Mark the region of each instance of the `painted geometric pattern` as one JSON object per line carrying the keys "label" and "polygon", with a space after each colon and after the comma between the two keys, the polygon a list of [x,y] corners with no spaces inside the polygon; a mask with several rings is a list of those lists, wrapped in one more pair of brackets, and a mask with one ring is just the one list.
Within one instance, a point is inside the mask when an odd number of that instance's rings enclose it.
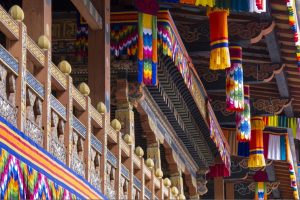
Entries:
{"label": "painted geometric pattern", "polygon": [[0,182],[1,186],[0,191],[0,199],[43,199],[47,200],[56,199],[76,199],[76,196],[72,194],[67,190],[50,180],[44,175],[38,172],[32,168],[28,165],[20,161],[3,149],[0,149]]}
{"label": "painted geometric pattern", "polygon": [[43,199],[47,200],[68,199],[108,199],[104,195],[83,178],[79,176],[71,169],[43,149],[24,134],[0,116],[0,199]]}

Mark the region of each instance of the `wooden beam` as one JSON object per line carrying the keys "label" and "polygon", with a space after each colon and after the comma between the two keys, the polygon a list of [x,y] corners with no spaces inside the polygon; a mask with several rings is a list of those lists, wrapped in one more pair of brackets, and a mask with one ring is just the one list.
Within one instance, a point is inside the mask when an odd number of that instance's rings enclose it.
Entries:
{"label": "wooden beam", "polygon": [[[279,45],[275,31],[273,29],[273,31],[266,35],[265,34],[265,39],[269,53],[272,63],[281,63],[282,61],[282,59]],[[285,73],[283,72],[285,71],[281,71],[280,73],[275,75],[275,77],[280,95],[283,98],[289,98],[290,96],[289,89]],[[291,117],[294,116],[292,105],[289,105],[291,106],[285,108],[285,113],[287,117]]]}
{"label": "wooden beam", "polygon": [[234,199],[234,183],[226,183],[226,191],[225,189],[226,195],[226,199],[230,200]]}
{"label": "wooden beam", "polygon": [[223,177],[215,177],[214,180],[214,199],[215,199],[219,200],[224,199],[224,181]]}
{"label": "wooden beam", "polygon": [[90,0],[71,0],[71,1],[77,9],[88,24],[91,29],[93,30],[97,30],[102,29],[102,18]]}

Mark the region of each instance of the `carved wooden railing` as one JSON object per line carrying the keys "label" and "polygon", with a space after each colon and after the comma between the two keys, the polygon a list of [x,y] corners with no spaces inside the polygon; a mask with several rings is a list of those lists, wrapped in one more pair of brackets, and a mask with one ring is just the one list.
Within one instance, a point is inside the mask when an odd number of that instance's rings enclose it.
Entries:
{"label": "carved wooden railing", "polygon": [[[163,180],[154,176],[154,170],[147,167],[142,156],[134,153],[134,145],[128,144],[124,141],[119,129],[111,126],[108,114],[92,107],[90,98],[75,88],[69,75],[64,73],[52,62],[49,50],[42,49],[26,34],[26,27],[22,22],[13,20],[11,16],[0,6],[0,31],[5,34],[7,41],[7,49],[0,45],[0,115],[28,136],[38,145],[42,147],[80,176],[90,182],[96,190],[102,191],[107,196],[112,199],[154,199],[173,198],[170,187],[163,184]],[[151,180],[147,188],[145,184],[145,177]]]}

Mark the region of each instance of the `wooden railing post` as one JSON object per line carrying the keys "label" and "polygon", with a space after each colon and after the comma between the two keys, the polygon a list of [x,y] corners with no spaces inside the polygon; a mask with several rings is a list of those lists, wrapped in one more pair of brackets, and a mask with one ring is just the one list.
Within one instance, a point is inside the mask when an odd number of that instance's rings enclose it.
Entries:
{"label": "wooden railing post", "polygon": [[85,177],[87,181],[90,181],[90,174],[89,172],[91,163],[90,160],[91,154],[90,156],[91,150],[91,112],[90,108],[91,106],[91,101],[90,97],[87,96],[86,99],[86,109],[80,118],[81,122],[82,121],[86,128],[86,135],[84,143],[84,153],[85,171]]}
{"label": "wooden railing post", "polygon": [[134,152],[133,145],[129,145],[129,158],[125,161],[127,166],[129,166],[128,168],[129,172],[129,176],[128,191],[128,199],[133,199],[133,185],[134,169],[134,165],[133,160]]}
{"label": "wooden railing post", "polygon": [[142,187],[141,188],[141,199],[145,199],[145,174],[144,169],[145,165],[144,162],[144,158],[142,157],[140,158],[141,162],[141,169],[139,173],[140,173],[138,177],[139,179],[140,177]]}
{"label": "wooden railing post", "polygon": [[51,136],[51,104],[50,100],[51,92],[51,54],[49,50],[45,50],[44,52],[45,58],[45,62],[44,66],[41,70],[37,75],[37,79],[44,85],[44,99],[42,103],[42,125],[44,133],[43,144],[44,149],[48,151],[49,151],[49,147]]}
{"label": "wooden railing post", "polygon": [[72,123],[73,117],[73,99],[72,95],[73,91],[72,92],[73,84],[72,78],[70,75],[66,75],[66,84],[67,82],[66,90],[62,92],[64,93],[58,97],[58,99],[65,107],[66,105],[66,121],[65,126],[64,141],[66,152],[66,164],[69,168],[70,167],[72,150],[72,144],[71,140],[73,129]]}
{"label": "wooden railing post", "polygon": [[107,116],[107,115],[106,111],[103,115],[103,128],[101,131],[100,140],[102,144],[103,148],[102,149],[102,153],[100,166],[100,174],[102,178],[102,181],[101,190],[104,194],[106,190],[106,172],[107,154],[107,134],[108,126],[110,126],[110,122]]}
{"label": "wooden railing post", "polygon": [[27,50],[26,46],[27,32],[26,26],[21,22],[18,22],[19,28],[19,40],[17,41],[9,41],[8,44],[8,48],[11,54],[18,60],[19,66],[18,76],[16,82],[16,106],[18,110],[17,113],[17,126],[19,130],[23,132],[25,131],[26,121],[26,76]]}
{"label": "wooden railing post", "polygon": [[119,130],[117,133],[117,144],[113,147],[112,152],[115,155],[117,159],[117,165],[115,177],[115,185],[116,199],[120,199],[121,198],[120,196],[121,192],[120,191],[124,189],[121,186],[121,176],[122,160],[122,152],[121,146],[122,134]]}

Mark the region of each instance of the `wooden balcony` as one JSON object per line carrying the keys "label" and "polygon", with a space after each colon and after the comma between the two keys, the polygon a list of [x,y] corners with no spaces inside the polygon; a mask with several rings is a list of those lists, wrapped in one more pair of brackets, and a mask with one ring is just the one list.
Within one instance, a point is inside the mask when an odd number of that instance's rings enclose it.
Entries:
{"label": "wooden balcony", "polygon": [[[84,91],[80,91],[73,85],[71,76],[62,72],[51,60],[49,50],[40,48],[26,33],[26,27],[22,22],[13,20],[11,16],[0,6],[0,31],[5,34],[8,41],[7,48],[0,46],[0,116],[24,133],[35,144],[47,151],[61,163],[72,170],[81,178],[89,182],[93,187],[92,189],[103,193],[110,199],[151,199],[174,198],[169,187],[164,186],[162,179],[155,176],[153,170],[147,167],[142,156],[135,155],[134,146],[125,142],[120,131],[109,123],[110,119],[106,112],[99,111],[92,106],[90,97]],[[148,179],[146,187],[144,179]],[[126,158],[126,162],[121,161]]]}

